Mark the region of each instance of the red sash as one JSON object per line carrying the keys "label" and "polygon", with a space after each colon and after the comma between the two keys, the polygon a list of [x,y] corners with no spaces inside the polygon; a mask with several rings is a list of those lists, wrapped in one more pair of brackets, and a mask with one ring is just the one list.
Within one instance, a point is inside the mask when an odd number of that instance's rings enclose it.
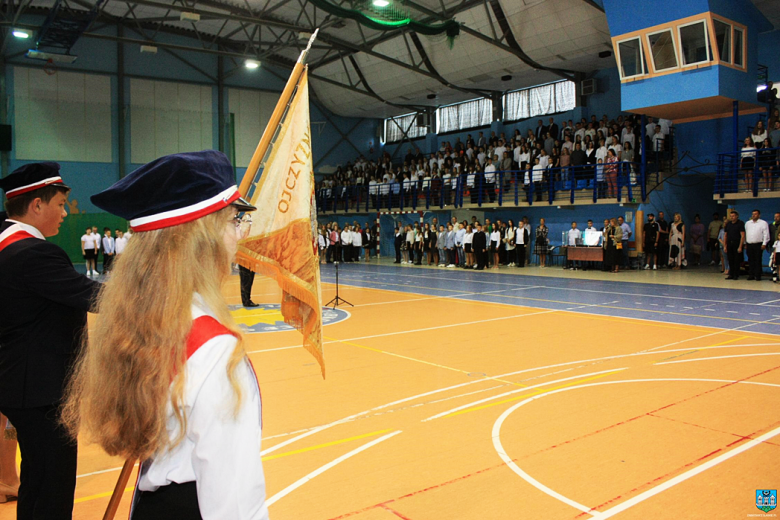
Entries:
{"label": "red sash", "polygon": [[204,315],[193,320],[192,328],[187,338],[186,349],[186,358],[188,359],[202,346],[211,339],[221,335],[234,335],[233,333],[212,316]]}
{"label": "red sash", "polygon": [[33,235],[21,229],[9,235],[4,239],[0,243],[0,252],[2,252],[5,248],[18,241],[30,238],[35,238]]}

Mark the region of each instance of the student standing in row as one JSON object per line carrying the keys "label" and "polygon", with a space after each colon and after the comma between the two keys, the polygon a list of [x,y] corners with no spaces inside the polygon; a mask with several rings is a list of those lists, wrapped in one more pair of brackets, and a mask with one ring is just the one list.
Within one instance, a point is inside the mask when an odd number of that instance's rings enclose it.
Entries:
{"label": "student standing in row", "polygon": [[78,449],[58,421],[63,393],[74,360],[86,332],[87,312],[92,309],[100,284],[77,272],[63,249],[44,239],[57,235],[61,224],[67,215],[66,204],[69,188],[60,176],[58,163],[32,163],[21,167],[0,181],[0,189],[5,190],[7,219],[0,227],[0,318],[0,409],[15,427],[22,458],[17,510],[18,520],[47,519],[71,519],[74,500]]}

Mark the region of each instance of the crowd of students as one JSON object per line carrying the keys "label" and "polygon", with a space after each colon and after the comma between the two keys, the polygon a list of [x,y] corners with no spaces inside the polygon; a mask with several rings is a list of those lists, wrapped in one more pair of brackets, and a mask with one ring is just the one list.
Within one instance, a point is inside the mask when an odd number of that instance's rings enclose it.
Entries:
{"label": "crowd of students", "polygon": [[[414,193],[431,193],[433,205],[452,204],[453,194],[468,191],[474,204],[483,192],[482,202],[494,202],[498,189],[506,189],[513,178],[526,192],[528,198],[534,193],[539,201],[545,192],[577,185],[577,180],[598,182],[599,197],[616,197],[619,185],[618,175],[628,174],[627,184],[636,184],[636,163],[645,148],[657,153],[668,149],[672,122],[647,118],[645,143],[641,143],[641,117],[633,115],[609,119],[605,114],[600,121],[596,118],[562,121],[560,127],[552,117],[547,125],[539,119],[536,128],[526,130],[524,135],[518,128],[511,137],[493,132],[487,138],[482,131],[475,139],[469,134],[464,143],[458,137],[454,143],[442,141],[439,150],[425,157],[418,148],[409,149],[401,164],[393,164],[392,157],[386,153],[380,160],[370,161],[361,156],[356,161],[337,168],[336,172],[317,183],[316,190],[320,200],[349,203],[370,197],[375,207],[398,206],[401,199],[409,206]],[[515,176],[503,175],[503,187],[498,172],[519,172]]]}
{"label": "crowd of students", "polygon": [[119,229],[115,229],[116,237],[112,236],[111,228],[105,227],[102,236],[98,233],[98,226],[86,227],[85,233],[81,238],[81,249],[82,255],[85,261],[87,276],[97,276],[101,274],[97,269],[97,263],[102,251],[103,259],[103,274],[110,272],[112,264],[115,258],[123,253],[128,241],[132,237],[132,233],[129,229],[126,234]]}

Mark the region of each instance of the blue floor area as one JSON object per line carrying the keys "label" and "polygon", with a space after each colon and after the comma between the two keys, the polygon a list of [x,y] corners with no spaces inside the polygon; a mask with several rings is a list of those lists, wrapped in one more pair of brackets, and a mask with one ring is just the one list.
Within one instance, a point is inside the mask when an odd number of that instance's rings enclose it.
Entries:
{"label": "blue floor area", "polygon": [[[412,269],[396,266],[353,264],[341,264],[339,275],[342,296],[354,304],[361,303],[350,298],[348,286],[382,289],[409,293],[554,310],[565,310],[579,313],[632,318],[668,323],[703,326],[780,335],[780,296],[772,292],[624,282],[509,275],[462,270]],[[335,283],[335,266],[322,265],[321,278],[323,282]]]}

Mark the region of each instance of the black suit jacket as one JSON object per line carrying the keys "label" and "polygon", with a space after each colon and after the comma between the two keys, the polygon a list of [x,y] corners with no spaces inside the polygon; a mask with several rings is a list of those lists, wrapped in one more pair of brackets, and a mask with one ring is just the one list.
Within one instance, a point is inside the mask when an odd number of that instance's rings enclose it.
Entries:
{"label": "black suit jacket", "polygon": [[557,124],[553,123],[553,124],[549,126],[548,131],[553,139],[558,139],[559,137],[559,128]]}
{"label": "black suit jacket", "polygon": [[487,248],[487,238],[484,232],[475,232],[473,236],[472,247],[475,252],[481,252]]}
{"label": "black suit jacket", "polygon": [[[57,245],[35,238],[29,238],[12,243],[0,252],[0,407],[27,408],[56,404],[62,397],[65,382],[86,331],[87,314],[101,285],[77,272],[65,252]],[[0,228],[0,233],[15,223],[7,221]]]}
{"label": "black suit jacket", "polygon": [[543,126],[539,127],[537,126],[535,130],[535,135],[537,140],[542,139],[540,140],[544,140],[548,131],[548,127],[543,125]]}

